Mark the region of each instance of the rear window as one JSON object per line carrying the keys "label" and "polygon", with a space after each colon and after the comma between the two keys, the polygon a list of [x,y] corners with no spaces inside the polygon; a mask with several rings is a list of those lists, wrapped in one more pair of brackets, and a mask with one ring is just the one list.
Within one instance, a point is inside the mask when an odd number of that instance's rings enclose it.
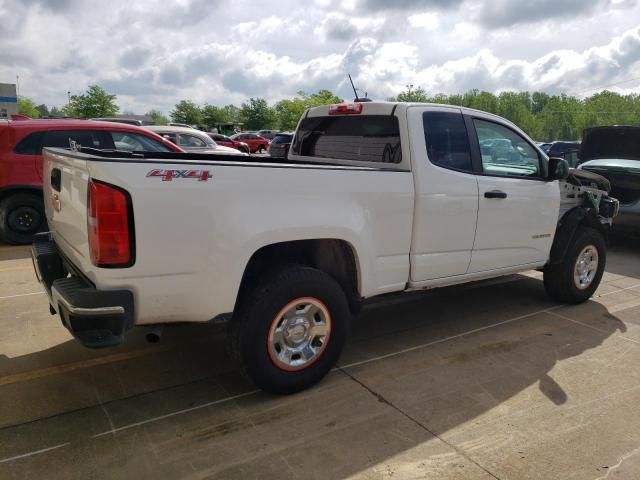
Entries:
{"label": "rear window", "polygon": [[402,159],[398,120],[395,116],[385,115],[360,115],[356,116],[314,117],[303,119],[297,131],[292,147],[292,152],[296,155],[364,162],[393,163],[400,163]]}
{"label": "rear window", "polygon": [[292,139],[293,135],[276,135],[272,141],[273,144],[275,144],[290,143]]}
{"label": "rear window", "polygon": [[441,167],[468,172],[472,172],[471,158],[468,133],[461,113],[445,112],[424,112],[423,117],[423,123],[427,153],[430,162]]}

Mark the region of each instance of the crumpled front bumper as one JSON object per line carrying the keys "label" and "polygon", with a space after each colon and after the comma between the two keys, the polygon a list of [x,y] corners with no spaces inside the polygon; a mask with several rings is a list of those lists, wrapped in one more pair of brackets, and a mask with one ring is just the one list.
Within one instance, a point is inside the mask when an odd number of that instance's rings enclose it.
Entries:
{"label": "crumpled front bumper", "polygon": [[35,236],[31,249],[31,254],[35,272],[38,279],[44,287],[49,297],[51,314],[59,313],[63,324],[80,343],[89,348],[98,348],[118,345],[123,342],[125,333],[133,324],[134,299],[131,290],[99,290],[80,274],[60,253],[50,233],[42,233]]}

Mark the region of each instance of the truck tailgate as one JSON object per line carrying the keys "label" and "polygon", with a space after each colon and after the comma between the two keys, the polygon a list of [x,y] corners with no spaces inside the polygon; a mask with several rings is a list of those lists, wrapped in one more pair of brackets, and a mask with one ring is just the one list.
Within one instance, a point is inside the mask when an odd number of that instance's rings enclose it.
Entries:
{"label": "truck tailgate", "polygon": [[51,149],[44,149],[43,188],[45,211],[49,227],[56,243],[64,255],[68,257],[74,264],[83,269],[90,268],[91,265],[87,232],[87,190],[89,178],[88,163],[85,159],[75,158],[58,153]]}

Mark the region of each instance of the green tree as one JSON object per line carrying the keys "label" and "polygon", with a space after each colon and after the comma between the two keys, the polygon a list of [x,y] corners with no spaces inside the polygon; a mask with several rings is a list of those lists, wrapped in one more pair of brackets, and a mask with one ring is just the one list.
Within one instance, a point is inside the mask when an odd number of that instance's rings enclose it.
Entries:
{"label": "green tree", "polygon": [[110,117],[115,116],[119,110],[116,100],[116,95],[107,93],[104,89],[96,85],[91,85],[85,94],[71,96],[68,105],[64,107],[64,113],[68,116],[83,118]]}
{"label": "green tree", "polygon": [[169,113],[174,122],[183,123],[190,125],[198,125],[201,123],[202,115],[201,109],[193,102],[189,100],[182,100],[177,104],[175,105],[174,110]]}
{"label": "green tree", "polygon": [[240,109],[239,115],[245,129],[252,130],[271,128],[275,126],[276,120],[274,112],[268,105],[267,100],[260,98],[250,98],[248,102],[243,103]]}
{"label": "green tree", "polygon": [[389,101],[408,102],[430,102],[429,98],[426,92],[422,87],[418,87],[414,89],[412,85],[407,87],[407,90],[402,92],[395,97],[390,98]]}
{"label": "green tree", "polygon": [[307,108],[307,106],[302,98],[297,97],[293,99],[285,99],[278,102],[274,108],[277,119],[278,127],[282,130],[292,130],[296,128],[297,123]]}
{"label": "green tree", "polygon": [[51,108],[49,112],[49,115],[53,117],[63,117],[64,115],[64,110],[57,107],[55,107],[55,106]]}
{"label": "green tree", "polygon": [[154,121],[156,125],[166,125],[169,123],[169,119],[161,112],[159,110],[153,109],[144,114],[150,117]]}
{"label": "green tree", "polygon": [[223,107],[222,106],[223,109],[226,113],[228,117],[230,122],[234,122],[235,123],[240,122],[240,110],[237,106],[230,104]]}
{"label": "green tree", "polygon": [[201,120],[203,125],[210,129],[216,127],[216,125],[223,123],[227,123],[231,121],[231,117],[227,111],[224,107],[218,107],[210,104],[206,104],[201,110]]}
{"label": "green tree", "polygon": [[308,95],[300,90],[297,95],[297,96],[301,98],[309,107],[311,107],[341,103],[344,101],[342,98],[338,97],[332,92],[326,89],[323,89],[314,94]]}
{"label": "green tree", "polygon": [[20,115],[24,115],[31,118],[40,118],[40,113],[34,102],[30,99],[22,96],[18,98],[18,112]]}
{"label": "green tree", "polygon": [[40,117],[46,117],[50,115],[50,113],[48,108],[45,104],[41,104],[37,106],[36,107],[40,115]]}
{"label": "green tree", "polygon": [[308,94],[302,91],[297,92],[297,95],[292,99],[288,99],[282,100],[275,105],[274,109],[278,127],[282,130],[293,130],[306,109],[312,107],[334,104],[344,102],[341,98],[336,96],[333,92],[324,89],[312,94]]}

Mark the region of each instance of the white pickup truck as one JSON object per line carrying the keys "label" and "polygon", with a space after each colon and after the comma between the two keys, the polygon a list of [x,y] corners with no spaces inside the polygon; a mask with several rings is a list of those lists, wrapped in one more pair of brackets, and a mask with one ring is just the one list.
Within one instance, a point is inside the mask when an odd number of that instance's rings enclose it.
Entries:
{"label": "white pickup truck", "polygon": [[559,302],[586,302],[600,283],[606,261],[606,231],[617,211],[619,202],[607,196],[606,180],[589,173],[571,172],[563,159],[548,159],[518,127],[497,116],[473,110],[442,105],[371,102],[318,107],[308,110],[299,122],[288,159],[278,163],[267,158],[207,156],[191,154],[45,149],[44,199],[50,232],[37,236],[32,249],[36,273],[48,292],[51,309],[78,340],[90,348],[117,345],[131,326],[157,328],[166,323],[229,320],[229,345],[246,373],[261,389],[287,394],[307,388],[323,377],[336,362],[345,341],[350,320],[365,299],[393,292],[412,291],[473,281],[534,269],[543,269],[546,292]]}

